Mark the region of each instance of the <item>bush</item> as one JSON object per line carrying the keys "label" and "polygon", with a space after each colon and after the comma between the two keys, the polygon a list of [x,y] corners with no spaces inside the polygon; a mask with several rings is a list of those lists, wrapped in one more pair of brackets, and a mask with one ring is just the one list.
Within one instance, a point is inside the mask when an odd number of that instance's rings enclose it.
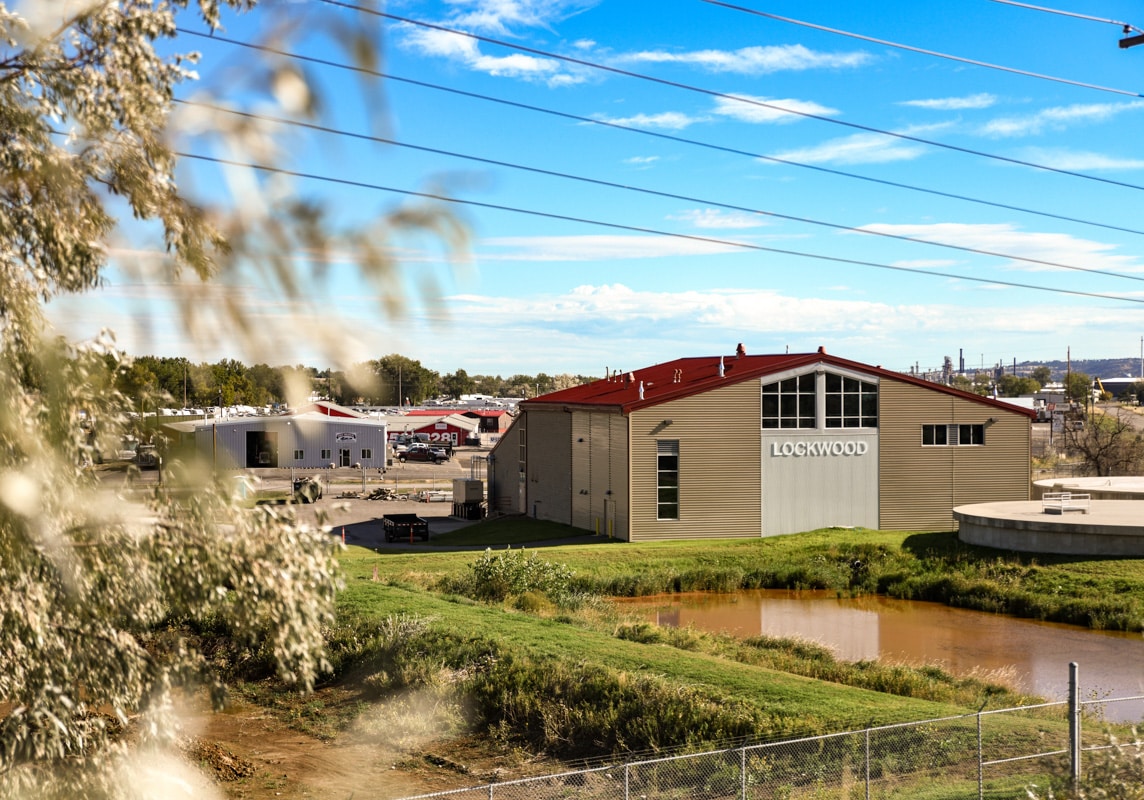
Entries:
{"label": "bush", "polygon": [[474,596],[480,599],[498,601],[532,592],[541,592],[552,598],[558,598],[568,593],[574,573],[564,565],[541,560],[535,552],[508,549],[494,553],[491,549],[487,549],[470,567],[470,587]]}

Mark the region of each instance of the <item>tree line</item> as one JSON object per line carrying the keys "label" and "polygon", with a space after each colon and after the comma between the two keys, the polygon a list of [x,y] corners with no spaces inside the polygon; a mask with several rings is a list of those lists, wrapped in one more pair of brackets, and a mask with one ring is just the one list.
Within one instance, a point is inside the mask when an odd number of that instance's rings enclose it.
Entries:
{"label": "tree line", "polygon": [[116,388],[142,411],[171,407],[299,405],[315,393],[343,405],[368,405],[385,406],[418,405],[435,398],[458,399],[465,394],[480,394],[496,397],[532,397],[589,382],[596,378],[582,375],[515,374],[506,378],[499,375],[469,375],[463,368],[443,375],[406,356],[394,354],[356,364],[345,370],[320,369],[302,365],[273,367],[266,364],[246,365],[231,358],[212,363],[193,363],[182,357],[139,356],[117,372]]}

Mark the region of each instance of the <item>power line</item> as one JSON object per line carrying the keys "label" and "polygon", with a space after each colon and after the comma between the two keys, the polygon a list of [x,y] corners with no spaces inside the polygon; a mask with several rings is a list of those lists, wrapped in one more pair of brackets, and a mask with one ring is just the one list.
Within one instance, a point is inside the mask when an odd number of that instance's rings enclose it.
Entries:
{"label": "power line", "polygon": [[728,100],[823,122],[869,133],[873,133],[973,156],[1135,190],[1144,191],[1144,186],[995,154],[903,133],[890,131],[795,109],[746,97],[699,87],[542,50],[460,30],[334,0],[320,0],[325,4],[357,11],[412,25],[468,38],[490,44],[573,64],[721,99]]}
{"label": "power line", "polygon": [[242,41],[180,28],[177,32],[235,46],[256,50],[305,62],[368,75],[410,85],[551,116],[576,122],[610,128],[668,141],[765,161],[894,188],[1082,225],[1137,235],[1144,235],[1142,230],[1090,220],[914,185],[776,157],[688,138],[573,114],[535,105],[441,85],[406,77]]}
{"label": "power line", "polygon": [[1144,97],[1141,93],[1077,81],[994,64],[894,42],[812,23],[727,3],[722,0],[701,0],[705,3],[790,24],[908,51],[937,57],[958,62],[1069,85],[1134,97]]}
{"label": "power line", "polygon": [[1144,304],[1144,298],[1137,298],[977,277],[867,261],[772,247],[745,242],[661,230],[491,203],[461,199],[435,193],[414,191],[354,180],[336,178],[277,167],[184,152],[174,152],[177,157],[249,169],[298,178],[397,194],[448,203],[612,229],[705,243],[754,251],[805,258],[835,263],[952,279],[984,284],[1139,304]]}
{"label": "power line", "polygon": [[900,241],[1007,259],[1045,266],[1144,282],[1143,276],[1079,266],[896,234],[748,207],[583,176],[399,141],[391,138],[352,132],[312,123],[258,114],[197,102],[175,99],[176,104],[212,109],[241,117],[297,127],[318,132],[382,144],[536,174],[691,203],[698,203],[746,213],[823,227],[844,232],[869,235]]}

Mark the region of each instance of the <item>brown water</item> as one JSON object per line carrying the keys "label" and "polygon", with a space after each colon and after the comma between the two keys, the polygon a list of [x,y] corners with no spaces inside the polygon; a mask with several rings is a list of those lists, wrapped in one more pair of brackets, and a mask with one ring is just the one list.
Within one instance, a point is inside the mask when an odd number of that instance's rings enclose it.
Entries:
{"label": "brown water", "polygon": [[[1144,695],[1144,635],[1093,631],[1073,626],[1019,619],[922,602],[894,600],[882,597],[838,598],[831,592],[760,590],[728,595],[704,594],[663,596],[617,601],[630,609],[641,609],[651,621],[667,626],[726,632],[743,637],[758,635],[803,638],[829,647],[837,657],[845,661],[874,660],[915,665],[937,665],[956,675],[996,675],[1009,686],[1056,701],[1067,698],[1068,662],[1078,662],[1082,700]],[[1106,718],[1119,721],[1144,720],[1144,701],[1103,704]]]}

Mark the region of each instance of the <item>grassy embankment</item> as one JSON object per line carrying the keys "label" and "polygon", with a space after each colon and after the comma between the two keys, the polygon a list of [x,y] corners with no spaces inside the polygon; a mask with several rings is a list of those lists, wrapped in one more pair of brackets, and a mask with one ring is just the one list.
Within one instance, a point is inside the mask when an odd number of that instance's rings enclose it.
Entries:
{"label": "grassy embankment", "polygon": [[[876,724],[938,717],[1027,702],[1002,685],[950,676],[939,669],[836,662],[822,647],[764,637],[742,640],[684,630],[658,629],[627,617],[599,598],[679,591],[729,591],[741,588],[820,588],[850,594],[873,592],[1100,627],[1140,630],[1144,621],[1144,562],[1024,557],[960,545],[952,535],[832,530],[764,540],[618,544],[583,536],[585,544],[530,551],[575,571],[557,592],[536,588],[478,603],[472,566],[481,553],[416,551],[376,553],[352,547],[343,559],[348,584],[340,599],[338,627],[330,634],[336,681],[361,687],[364,701],[417,692],[439,718],[430,723],[440,728],[484,730],[505,742],[565,758],[580,758],[848,730]],[[449,544],[517,544],[578,534],[573,529],[527,520],[477,524],[448,537]],[[999,717],[990,737],[1025,752],[1038,737],[1060,735],[1060,720],[1009,722]],[[898,750],[924,752],[904,732]]]}

